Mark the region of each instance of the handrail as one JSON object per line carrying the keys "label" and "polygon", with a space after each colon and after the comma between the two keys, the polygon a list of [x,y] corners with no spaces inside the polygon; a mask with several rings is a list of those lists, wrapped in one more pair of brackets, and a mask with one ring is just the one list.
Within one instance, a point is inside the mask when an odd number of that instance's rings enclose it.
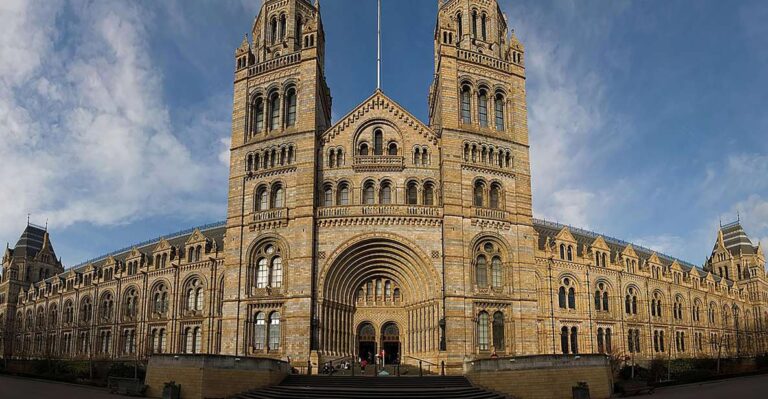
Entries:
{"label": "handrail", "polygon": [[426,360],[410,356],[405,355],[404,358],[408,358],[412,359],[417,360],[424,363],[437,367],[439,365]]}

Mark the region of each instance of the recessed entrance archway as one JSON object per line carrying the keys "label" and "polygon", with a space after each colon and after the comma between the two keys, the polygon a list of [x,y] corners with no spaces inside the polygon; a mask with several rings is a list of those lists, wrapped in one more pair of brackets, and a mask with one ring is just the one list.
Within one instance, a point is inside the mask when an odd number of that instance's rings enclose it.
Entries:
{"label": "recessed entrance archway", "polygon": [[426,357],[438,350],[441,295],[440,279],[431,259],[418,250],[419,246],[402,237],[391,234],[369,234],[351,240],[339,246],[321,270],[319,278],[319,324],[318,349],[322,355],[332,358],[354,355],[364,359],[371,353],[374,358],[384,350],[386,364],[394,364],[407,356]]}
{"label": "recessed entrance archway", "polygon": [[369,363],[373,361],[377,352],[376,337],[375,327],[370,322],[363,322],[358,328],[357,338],[358,344],[358,356],[361,360],[365,358]]}
{"label": "recessed entrance archway", "polygon": [[399,364],[400,360],[401,345],[400,344],[400,332],[398,325],[394,322],[388,322],[382,327],[381,338],[382,349],[384,354],[384,359],[386,364]]}

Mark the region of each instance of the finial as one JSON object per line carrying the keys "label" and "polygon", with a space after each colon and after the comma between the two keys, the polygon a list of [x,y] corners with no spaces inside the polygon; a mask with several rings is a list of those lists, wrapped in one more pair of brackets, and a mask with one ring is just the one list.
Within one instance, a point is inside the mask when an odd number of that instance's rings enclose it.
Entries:
{"label": "finial", "polygon": [[741,212],[737,211],[737,222],[740,222],[740,213]]}
{"label": "finial", "polygon": [[31,215],[32,214],[28,213],[27,222],[27,226],[31,225],[30,224],[30,219]]}

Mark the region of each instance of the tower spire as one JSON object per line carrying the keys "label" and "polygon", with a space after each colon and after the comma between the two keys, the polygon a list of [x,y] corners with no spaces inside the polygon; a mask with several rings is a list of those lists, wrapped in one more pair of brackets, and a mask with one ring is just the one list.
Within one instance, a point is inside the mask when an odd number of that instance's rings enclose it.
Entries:
{"label": "tower spire", "polygon": [[381,90],[381,0],[378,0],[377,5],[378,7],[377,12],[378,14],[377,19],[378,22],[377,33],[377,90]]}

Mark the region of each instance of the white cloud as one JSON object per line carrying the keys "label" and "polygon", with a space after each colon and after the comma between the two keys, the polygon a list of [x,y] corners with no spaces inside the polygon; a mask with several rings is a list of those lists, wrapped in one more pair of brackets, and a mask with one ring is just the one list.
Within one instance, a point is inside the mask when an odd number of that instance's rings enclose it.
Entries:
{"label": "white cloud", "polygon": [[554,10],[566,21],[588,19],[589,23],[577,24],[580,30],[567,37],[558,36],[550,14],[542,15],[539,9],[526,9],[522,6],[508,7],[508,15],[526,15],[526,18],[511,18],[510,22],[526,46],[526,72],[528,84],[528,122],[531,145],[531,163],[534,209],[535,215],[583,227],[593,226],[603,210],[594,202],[600,197],[593,187],[595,182],[587,172],[602,160],[606,153],[613,149],[616,138],[606,137],[606,132],[621,116],[610,113],[604,98],[605,85],[593,66],[585,67],[583,57],[587,44],[584,38],[598,38],[610,29],[608,20],[594,15],[583,16],[573,2],[558,2]]}
{"label": "white cloud", "polygon": [[[735,204],[729,216],[733,219],[735,212],[739,214],[742,226],[743,226],[755,245],[761,240],[764,245],[768,245],[766,239],[768,235],[768,200],[757,194],[753,194],[746,199]],[[723,220],[728,222],[728,219]]]}
{"label": "white cloud", "polygon": [[657,236],[642,237],[634,240],[632,242],[638,245],[645,247],[662,254],[672,254],[679,253],[681,249],[686,245],[685,239],[681,237],[673,235],[661,235]]}
{"label": "white cloud", "polygon": [[[0,6],[0,139],[0,159],[4,160],[0,184],[8,189],[0,191],[0,219],[22,221],[28,211],[47,218],[59,229],[76,222],[115,224],[157,214],[219,210],[205,197],[209,173],[199,154],[194,154],[186,143],[177,139],[170,124],[168,105],[163,102],[162,76],[149,57],[148,35],[145,24],[152,17],[135,3],[119,1],[82,2],[4,0]],[[15,223],[0,226],[0,235],[16,236]],[[77,18],[58,20],[66,5]],[[216,158],[219,148],[211,149],[211,156]]]}

